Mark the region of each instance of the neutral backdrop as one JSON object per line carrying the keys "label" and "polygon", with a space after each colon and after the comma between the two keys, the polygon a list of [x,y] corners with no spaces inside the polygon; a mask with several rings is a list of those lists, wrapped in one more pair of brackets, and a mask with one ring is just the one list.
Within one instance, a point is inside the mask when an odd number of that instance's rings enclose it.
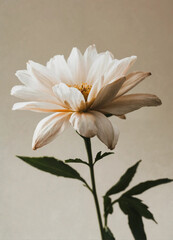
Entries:
{"label": "neutral backdrop", "polygon": [[[114,184],[129,166],[142,159],[138,172],[133,181],[132,186],[140,181],[166,177],[173,178],[173,134],[172,130],[173,116],[173,80],[172,76],[173,62],[172,51],[173,35],[172,16],[173,4],[172,0],[35,0],[0,0],[0,79],[1,83],[0,92],[0,148],[1,152],[0,169],[0,240],[99,240],[100,236],[93,199],[89,192],[80,182],[56,177],[36,170],[15,157],[15,155],[38,156],[49,155],[64,160],[70,157],[79,157],[86,161],[86,155],[83,142],[73,129],[68,130],[50,144],[36,151],[32,151],[31,144],[33,132],[37,124],[45,115],[37,113],[22,111],[11,111],[12,105],[19,100],[9,95],[11,88],[15,85],[20,84],[15,75],[16,70],[25,69],[27,60],[32,60],[44,64],[52,57],[57,54],[64,54],[67,58],[73,46],[80,48],[82,52],[91,44],[95,43],[99,51],[110,50],[117,59],[132,55],[138,55],[138,60],[132,70],[152,71],[152,76],[136,87],[133,92],[153,93],[161,98],[163,105],[156,108],[144,108],[138,111],[128,114],[125,121],[115,118],[111,118],[112,124],[117,124],[120,130],[120,138],[114,154],[96,165],[96,177],[101,208],[102,208],[102,197],[107,189]],[[173,184],[166,184],[148,191],[141,196],[153,213],[159,225],[151,221],[144,219],[145,227],[149,240],[173,240],[172,224],[173,220]],[[128,227],[126,216],[115,205],[114,214],[109,218],[110,227],[118,240],[132,240],[133,238]],[[104,151],[108,149],[95,137],[92,141],[94,155],[100,150]],[[89,172],[86,166],[74,165],[89,182]]]}

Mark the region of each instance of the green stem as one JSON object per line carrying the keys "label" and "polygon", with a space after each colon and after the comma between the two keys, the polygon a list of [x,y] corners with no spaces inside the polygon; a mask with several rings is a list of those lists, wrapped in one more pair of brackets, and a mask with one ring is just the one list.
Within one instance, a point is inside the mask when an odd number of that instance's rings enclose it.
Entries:
{"label": "green stem", "polygon": [[90,138],[85,138],[83,137],[85,144],[87,152],[89,164],[90,170],[91,180],[92,186],[92,190],[95,203],[97,214],[100,230],[101,235],[101,239],[104,240],[104,233],[102,221],[100,210],[97,194],[95,180],[94,170],[93,161],[91,146],[91,143]]}

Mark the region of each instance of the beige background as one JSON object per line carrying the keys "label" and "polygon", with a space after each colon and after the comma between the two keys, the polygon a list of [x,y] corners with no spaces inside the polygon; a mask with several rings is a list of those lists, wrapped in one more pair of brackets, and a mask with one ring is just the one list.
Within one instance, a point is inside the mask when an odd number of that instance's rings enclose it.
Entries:
{"label": "beige background", "polygon": [[[79,182],[55,177],[37,170],[17,159],[14,155],[41,156],[46,155],[55,156],[60,159],[66,159],[72,156],[86,159],[86,155],[83,142],[71,128],[53,142],[35,152],[31,148],[32,135],[36,125],[45,115],[31,112],[20,111],[16,112],[11,111],[12,104],[19,100],[10,96],[10,89],[19,82],[14,74],[17,69],[25,69],[25,63],[30,59],[45,64],[54,54],[63,54],[67,57],[73,46],[78,46],[83,52],[88,45],[95,43],[99,51],[111,50],[117,59],[132,55],[138,55],[138,60],[132,70],[152,71],[152,76],[135,88],[134,92],[155,93],[162,99],[163,105],[157,108],[144,108],[128,115],[126,122],[112,117],[111,121],[119,126],[121,134],[114,156],[110,156],[96,165],[96,175],[101,207],[103,194],[120,176],[126,169],[140,159],[144,159],[132,184],[149,179],[155,179],[163,177],[173,177],[173,162],[172,157],[173,149],[172,124],[173,120],[172,73],[172,28],[172,16],[173,4],[172,0],[86,0],[0,0],[0,79],[1,83],[0,94],[1,113],[0,146],[1,150],[0,175],[0,197],[1,201],[0,216],[0,240],[99,240],[100,238],[93,199],[89,192]],[[151,190],[141,196],[149,206],[159,224],[144,219],[148,240],[173,240],[172,224],[173,216],[173,184],[167,184]],[[115,205],[115,213],[110,218],[110,226],[118,240],[133,240],[129,230],[126,218]],[[94,154],[100,150],[108,150],[96,137],[93,141]],[[78,165],[76,167],[89,182],[89,173],[87,167]]]}

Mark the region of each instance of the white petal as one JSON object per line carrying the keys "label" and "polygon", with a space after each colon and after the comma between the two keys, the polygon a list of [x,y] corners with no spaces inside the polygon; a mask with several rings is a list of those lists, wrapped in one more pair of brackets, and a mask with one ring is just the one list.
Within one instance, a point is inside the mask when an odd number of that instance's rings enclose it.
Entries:
{"label": "white petal", "polygon": [[126,80],[123,84],[121,88],[116,96],[116,98],[124,94],[134,87],[143,80],[147,77],[151,75],[151,73],[149,72],[133,72],[131,73],[126,76]]}
{"label": "white petal", "polygon": [[88,104],[92,104],[92,103],[95,99],[97,95],[103,86],[104,82],[104,78],[102,75],[101,79],[99,79],[96,81],[94,83],[89,93],[87,100]]}
{"label": "white petal", "polygon": [[59,105],[45,102],[19,102],[14,104],[12,110],[28,110],[38,112],[55,112],[55,111],[57,112],[59,110],[64,111],[66,110]]}
{"label": "white petal", "polygon": [[113,114],[118,116],[123,115],[125,114],[146,106],[157,106],[161,104],[161,100],[156,96],[151,94],[131,94],[129,95],[125,95],[120,97],[116,100],[100,109],[103,113],[108,113]]}
{"label": "white petal", "polygon": [[107,70],[107,69],[112,61],[112,57],[110,53],[108,52],[100,54],[99,54],[94,62],[90,68],[87,78],[87,83],[93,85],[96,80],[101,78]]}
{"label": "white petal", "polygon": [[78,111],[84,109],[86,105],[85,102],[84,96],[82,94],[78,89],[71,87],[69,87],[65,84],[64,83],[60,83],[60,84],[53,87],[53,89],[54,93],[63,106],[64,106],[69,109],[76,111]]}
{"label": "white petal", "polygon": [[117,80],[112,83],[108,84],[101,89],[98,94],[94,102],[91,106],[91,109],[94,109],[99,108],[111,101],[116,95],[124,82],[126,78],[124,77],[121,78]]}
{"label": "white petal", "polygon": [[84,113],[74,113],[71,115],[70,122],[75,130],[81,135],[87,138],[89,138],[94,137],[97,133],[97,128],[95,122],[95,118],[93,114],[88,112]]}
{"label": "white petal", "polygon": [[73,84],[79,84],[86,81],[85,71],[84,64],[84,60],[82,55],[79,49],[75,48],[73,48],[67,61],[69,67],[71,71],[73,79]]}
{"label": "white petal", "polygon": [[52,58],[51,58],[47,64],[47,68],[51,70],[57,77],[59,80],[59,82],[62,82],[68,84],[73,84],[73,81],[72,74],[66,61],[63,55],[57,55]]}
{"label": "white petal", "polygon": [[29,61],[27,65],[27,69],[29,73],[34,78],[46,89],[52,89],[52,86],[58,83],[59,83],[59,79],[57,78],[55,74],[52,73],[49,69],[42,65],[34,62],[33,61]]}
{"label": "white petal", "polygon": [[41,120],[38,124],[35,130],[33,137],[32,146],[33,150],[35,150],[47,144],[52,141],[55,137],[63,132],[69,125],[69,119],[71,114],[69,113],[55,113]]}
{"label": "white petal", "polygon": [[114,138],[112,144],[112,149],[114,149],[117,144],[120,132],[119,131],[118,127],[116,125],[112,125],[114,130]]}
{"label": "white petal", "polygon": [[110,150],[114,149],[117,142],[117,135],[116,130],[115,132],[111,123],[107,117],[103,114],[99,112],[93,111],[92,110],[92,114],[94,114],[96,120],[97,132],[97,136]]}
{"label": "white petal", "polygon": [[38,82],[35,78],[32,78],[32,77],[27,70],[18,70],[15,75],[16,75],[21,82],[22,83],[28,87],[33,88],[31,89],[36,89],[40,86]]}
{"label": "white petal", "polygon": [[98,55],[97,52],[95,45],[90,45],[86,50],[84,54],[84,59],[85,71],[87,75],[88,73],[88,72],[91,66]]}
{"label": "white petal", "polygon": [[130,56],[132,57],[128,57],[120,60],[116,60],[115,58],[114,63],[115,64],[112,64],[108,72],[106,73],[105,74],[105,84],[111,83],[113,80],[114,79],[120,78],[121,77],[126,74],[130,67],[133,65],[137,58],[136,56]]}
{"label": "white petal", "polygon": [[35,89],[33,89],[29,87],[21,85],[16,85],[18,86],[14,86],[11,90],[11,95],[15,96],[22,99],[32,101],[41,101],[55,103],[55,104],[57,103],[58,105],[58,100],[53,96],[51,95]]}

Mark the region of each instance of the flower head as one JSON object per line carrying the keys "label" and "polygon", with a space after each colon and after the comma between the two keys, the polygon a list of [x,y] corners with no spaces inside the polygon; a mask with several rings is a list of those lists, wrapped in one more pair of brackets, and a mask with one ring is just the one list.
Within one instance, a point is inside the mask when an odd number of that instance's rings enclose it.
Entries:
{"label": "flower head", "polygon": [[57,55],[51,59],[46,66],[30,61],[27,64],[27,70],[21,70],[16,72],[16,76],[24,84],[12,87],[11,94],[27,101],[14,104],[13,110],[28,110],[46,113],[53,113],[40,121],[37,126],[34,133],[32,145],[33,149],[39,148],[51,142],[56,136],[60,134],[71,124],[76,131],[81,135],[88,138],[96,136],[110,149],[114,149],[118,139],[119,132],[117,128],[113,126],[106,116],[111,114],[124,119],[126,114],[145,106],[156,106],[161,104],[160,100],[157,96],[150,94],[133,94],[123,95],[145,78],[151,75],[149,72],[134,72],[127,74],[128,70],[136,60],[136,55],[119,60],[114,58],[110,52],[97,53],[95,45],[88,47],[83,55],[77,48],[73,48],[69,57],[66,61],[63,55]]}

